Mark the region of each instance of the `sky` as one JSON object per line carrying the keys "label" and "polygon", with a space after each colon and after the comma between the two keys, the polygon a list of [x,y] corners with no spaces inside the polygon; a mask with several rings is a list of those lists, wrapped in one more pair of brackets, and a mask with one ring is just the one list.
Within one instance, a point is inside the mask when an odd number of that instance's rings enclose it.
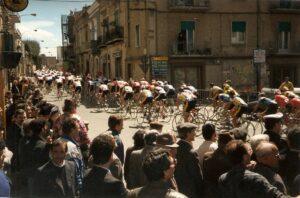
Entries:
{"label": "sky", "polygon": [[[92,4],[94,0],[29,0],[28,7],[23,11],[18,13],[20,16],[20,21],[22,21],[15,26],[18,28],[21,33],[23,40],[37,40],[40,44],[41,50],[41,54],[45,54],[47,56],[57,56],[57,46],[62,46],[61,31],[61,15],[68,15],[71,10],[81,10],[83,6]],[[31,16],[30,13],[36,13],[36,16]]]}

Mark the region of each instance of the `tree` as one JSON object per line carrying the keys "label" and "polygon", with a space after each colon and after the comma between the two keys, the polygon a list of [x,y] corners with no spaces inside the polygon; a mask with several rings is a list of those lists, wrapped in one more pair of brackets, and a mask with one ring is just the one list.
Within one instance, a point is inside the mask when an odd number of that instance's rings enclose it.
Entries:
{"label": "tree", "polygon": [[39,42],[38,42],[34,40],[25,40],[24,42],[25,46],[25,50],[28,51],[29,55],[33,60],[34,64],[38,66],[39,65],[38,60],[38,59],[40,52],[40,47]]}

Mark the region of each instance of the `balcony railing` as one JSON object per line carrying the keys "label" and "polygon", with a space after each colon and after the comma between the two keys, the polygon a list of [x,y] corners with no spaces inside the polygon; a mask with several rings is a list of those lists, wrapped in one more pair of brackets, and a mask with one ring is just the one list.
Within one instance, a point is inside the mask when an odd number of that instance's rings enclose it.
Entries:
{"label": "balcony railing", "polygon": [[270,1],[271,6],[270,4],[271,11],[276,12],[300,12],[300,1],[292,0],[276,0],[274,1]]}
{"label": "balcony railing", "polygon": [[123,32],[123,27],[119,26],[115,26],[108,32],[107,32],[104,38],[104,42],[107,43],[121,41],[123,41],[124,36]]}
{"label": "balcony railing", "polygon": [[98,40],[91,40],[90,43],[90,47],[93,54],[100,53],[100,48]]}
{"label": "balcony railing", "polygon": [[212,55],[211,48],[196,48],[191,46],[193,45],[188,46],[184,43],[176,42],[174,42],[171,48],[170,54],[173,55],[188,55],[186,56],[193,55]]}
{"label": "balcony railing", "polygon": [[169,5],[170,9],[183,10],[190,9],[203,10],[207,10],[209,7],[209,0],[169,0]]}

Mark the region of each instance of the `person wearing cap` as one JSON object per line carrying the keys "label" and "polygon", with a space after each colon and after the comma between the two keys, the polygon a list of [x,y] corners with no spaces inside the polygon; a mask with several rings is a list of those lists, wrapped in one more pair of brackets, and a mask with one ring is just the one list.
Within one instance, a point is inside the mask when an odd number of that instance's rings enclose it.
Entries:
{"label": "person wearing cap", "polygon": [[[178,146],[179,146],[176,142],[176,136],[173,134],[169,132],[167,133],[162,133],[157,136],[156,142],[156,146],[157,148],[161,148],[166,149],[169,153],[169,154],[172,158],[176,160],[176,155]],[[173,176],[169,179],[171,188],[177,191],[178,191],[178,187],[175,179],[173,174]]]}
{"label": "person wearing cap", "polygon": [[[284,82],[282,82],[278,89],[283,92],[284,90],[287,91],[294,91],[294,86],[292,82],[288,80],[290,79],[288,78],[290,77],[286,76]],[[284,89],[285,88],[287,89]]]}
{"label": "person wearing cap", "polygon": [[210,83],[210,89],[208,98],[212,99],[213,100],[213,104],[212,104],[214,108],[215,109],[218,105],[218,98],[219,94],[223,93],[223,89],[221,87],[217,86],[213,83]]}
{"label": "person wearing cap", "polygon": [[186,198],[186,196],[174,190],[169,187],[168,182],[173,176],[174,171],[176,167],[176,163],[174,158],[170,155],[168,151],[160,148],[156,150],[149,153],[143,161],[142,168],[149,182],[141,188],[137,188],[130,191],[127,196],[129,198],[147,198],[145,197],[172,198],[174,197],[179,198]]}
{"label": "person wearing cap", "polygon": [[217,134],[215,129],[215,125],[208,123],[209,124],[204,124],[202,127],[202,135],[204,139],[204,141],[199,147],[197,150],[197,151],[200,161],[201,168],[203,169],[203,157],[206,152],[210,152],[215,151],[218,147],[217,142],[216,144],[217,138]]}
{"label": "person wearing cap", "polygon": [[268,182],[268,180],[261,175],[248,170],[247,171],[247,166],[250,162],[250,155],[246,146],[244,142],[240,140],[232,140],[226,145],[225,152],[229,159],[232,164],[232,168],[227,172],[221,175],[218,181],[218,186],[220,193],[221,197],[225,198],[242,197],[277,197],[287,197],[275,187]]}
{"label": "person wearing cap", "polygon": [[175,177],[178,187],[179,191],[185,195],[190,198],[199,197],[203,197],[204,191],[203,181],[203,177],[199,159],[197,153],[193,149],[192,143],[195,139],[196,135],[196,129],[198,126],[192,123],[185,122],[177,126],[178,133],[180,140],[176,143],[179,145],[176,156],[177,160],[177,166],[175,172]]}
{"label": "person wearing cap", "polygon": [[218,184],[218,178],[224,173],[230,170],[232,166],[225,152],[225,148],[227,143],[234,139],[232,135],[228,132],[218,133],[218,148],[214,151],[208,152],[204,154],[203,159],[203,174],[205,186],[205,196],[210,197],[221,197],[217,188]]}
{"label": "person wearing cap", "polygon": [[142,169],[142,163],[145,158],[147,154],[154,150],[155,150],[155,143],[158,133],[155,131],[145,133],[144,140],[145,144],[144,148],[139,150],[133,151],[130,157],[129,164],[129,170],[130,174],[128,175],[127,188],[130,189],[137,188],[143,186],[147,183],[147,179]]}
{"label": "person wearing cap", "polygon": [[288,149],[288,146],[286,140],[281,137],[282,129],[282,120],[283,114],[281,113],[277,113],[275,114],[271,114],[263,117],[264,119],[264,124],[266,129],[267,130],[263,133],[268,135],[270,139],[270,142],[272,142],[276,145],[279,150],[280,155],[281,154],[285,154]]}
{"label": "person wearing cap", "polygon": [[163,124],[159,122],[151,122],[149,126],[150,126],[150,130],[156,130],[160,133],[162,133],[163,128]]}
{"label": "person wearing cap", "polygon": [[282,193],[287,194],[287,191],[284,183],[281,177],[276,171],[278,170],[279,166],[279,153],[277,148],[274,144],[267,142],[261,142],[257,147],[255,151],[255,155],[257,160],[257,163],[254,168],[253,171],[265,177],[269,182],[271,184],[280,190]]}

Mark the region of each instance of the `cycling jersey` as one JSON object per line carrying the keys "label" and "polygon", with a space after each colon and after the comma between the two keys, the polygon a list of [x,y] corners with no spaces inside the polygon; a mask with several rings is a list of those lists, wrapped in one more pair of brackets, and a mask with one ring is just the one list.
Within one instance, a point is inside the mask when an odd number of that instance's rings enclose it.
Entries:
{"label": "cycling jersey", "polygon": [[166,94],[166,92],[162,87],[158,86],[156,87],[155,88],[155,92],[158,94]]}
{"label": "cycling jersey", "polygon": [[127,85],[124,87],[124,92],[127,93],[133,93],[133,90],[131,86]]}
{"label": "cycling jersey", "polygon": [[75,87],[81,87],[82,85],[81,86],[81,81],[74,81],[73,83]]}
{"label": "cycling jersey", "polygon": [[232,101],[233,104],[238,107],[241,106],[247,106],[247,103],[241,98],[237,96],[233,98]]}
{"label": "cycling jersey", "polygon": [[100,90],[103,91],[108,91],[109,89],[107,85],[105,84],[101,84],[99,87]]}
{"label": "cycling jersey", "polygon": [[231,100],[230,96],[227,94],[226,94],[222,93],[224,94],[219,94],[218,97],[218,99],[226,103],[230,102]]}
{"label": "cycling jersey", "polygon": [[282,95],[276,95],[275,98],[275,100],[281,108],[285,108],[289,101],[289,100],[286,96]]}
{"label": "cycling jersey", "polygon": [[290,100],[290,103],[294,108],[299,109],[300,109],[300,99],[298,98],[294,98]]}

